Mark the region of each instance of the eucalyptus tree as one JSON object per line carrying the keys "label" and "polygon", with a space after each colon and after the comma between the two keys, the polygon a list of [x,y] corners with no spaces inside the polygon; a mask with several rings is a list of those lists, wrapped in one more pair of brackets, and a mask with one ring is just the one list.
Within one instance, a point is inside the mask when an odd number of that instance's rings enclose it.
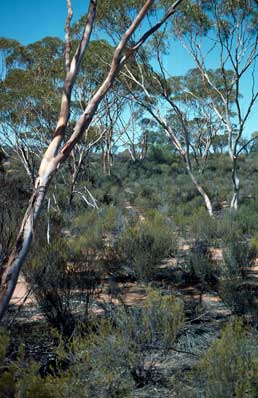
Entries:
{"label": "eucalyptus tree", "polygon": [[[258,18],[258,4],[256,0],[227,0],[197,1],[187,1],[175,19],[174,32],[192,57],[205,83],[215,95],[210,102],[214,112],[222,122],[227,135],[228,151],[232,164],[232,172],[233,194],[230,207],[236,211],[238,207],[240,186],[240,182],[237,170],[239,156],[244,148],[241,143],[246,127],[247,121],[254,107],[258,97],[257,67],[256,62],[258,55],[258,32],[257,28]],[[216,79],[210,71],[210,65],[217,68],[220,72],[220,80]],[[214,99],[220,97],[221,106],[218,106]]]}
{"label": "eucalyptus tree", "polygon": [[[184,76],[172,76],[165,68],[159,52],[159,38],[158,36],[155,46],[157,53],[158,65],[152,66],[145,58],[137,60],[138,70],[134,71],[127,65],[123,74],[128,80],[128,97],[146,111],[152,119],[160,127],[184,162],[186,171],[195,187],[203,199],[207,210],[210,216],[213,216],[212,204],[208,194],[200,182],[198,174],[202,173],[208,158],[214,137],[221,133],[221,121],[214,113],[209,104],[212,94],[208,87],[203,87],[203,81],[201,75],[198,70],[191,70]],[[194,158],[197,168],[197,174],[193,162]]]}
{"label": "eucalyptus tree", "polygon": [[[0,38],[0,48],[5,66],[0,87],[1,92],[0,109],[0,142],[8,149],[10,154],[15,154],[21,162],[33,186],[40,159],[44,151],[50,143],[55,127],[59,106],[59,101],[64,76],[63,63],[63,56],[65,44],[60,38],[48,37],[26,46],[9,39]],[[103,66],[96,64],[96,53],[103,53],[103,43],[94,41],[89,47],[88,62],[82,65],[82,69],[87,71],[87,85],[85,77],[80,74],[74,87],[74,93],[71,99],[71,114],[68,129],[72,130],[76,118],[81,112],[86,101],[85,92],[90,96],[96,87],[96,72],[93,72],[93,63],[97,66],[98,74],[103,74]]]}
{"label": "eucalyptus tree", "polygon": [[42,40],[27,46],[22,46],[19,42],[5,38],[0,39],[0,49],[5,67],[3,68],[0,84],[0,141],[3,146],[8,149],[10,154],[15,154],[21,162],[33,186],[35,180],[36,169],[38,165],[43,151],[46,147],[55,128],[55,116],[58,111],[58,106],[60,91],[60,87],[63,75],[61,55],[63,54],[64,44],[60,39],[47,37]]}
{"label": "eucalyptus tree", "polygon": [[[59,108],[59,101],[64,76],[63,63],[63,55],[66,44],[60,38],[48,37],[26,46],[9,39],[0,38],[0,48],[5,66],[0,87],[1,92],[0,109],[0,141],[7,150],[11,159],[18,158],[30,180],[30,187],[33,188],[40,160],[51,140],[55,130],[56,118]],[[68,205],[70,209],[75,194],[80,196],[84,203],[93,204],[91,200],[87,200],[88,195],[85,191],[86,185],[82,192],[76,190],[76,185],[79,178],[84,161],[94,146],[100,139],[102,135],[98,133],[96,137],[87,131],[80,144],[79,142],[72,151],[69,161],[69,167],[65,170],[66,176],[59,180],[68,187],[69,193]],[[87,86],[85,77],[80,74],[74,87],[74,93],[71,99],[70,121],[67,127],[67,134],[71,133],[76,119],[86,103],[85,92],[89,95],[96,87],[96,72],[93,73],[93,62],[96,66],[96,55],[103,51],[103,42],[94,41],[89,48],[88,61],[81,66],[83,70],[87,69],[88,73]],[[55,184],[55,189],[48,193],[48,204],[59,208],[58,201],[59,184]],[[97,67],[99,75],[104,73],[102,65],[98,64]],[[99,124],[99,116],[92,123]],[[72,41],[79,44],[76,38]]]}
{"label": "eucalyptus tree", "polygon": [[129,153],[130,157],[133,162],[139,162],[143,161],[146,157],[150,145],[153,144],[153,138],[156,133],[156,124],[150,118],[144,117],[142,111],[137,104],[131,102],[126,99],[127,106],[124,112],[120,115],[117,127],[119,134],[117,135],[118,139],[117,145]]}
{"label": "eucalyptus tree", "polygon": [[89,43],[96,16],[97,6],[97,0],[90,0],[88,13],[80,40],[73,56],[71,56],[72,52],[70,37],[70,30],[72,15],[72,7],[71,0],[67,0],[68,8],[68,14],[66,22],[66,38],[64,54],[65,67],[63,91],[62,90],[60,111],[53,137],[43,156],[35,181],[33,192],[19,231],[15,246],[9,256],[1,266],[0,275],[1,279],[0,288],[0,319],[2,318],[7,308],[18,279],[19,273],[30,248],[35,226],[38,220],[40,211],[43,206],[48,187],[57,171],[66,160],[77,143],[89,127],[104,97],[110,90],[116,78],[124,65],[131,56],[136,53],[149,37],[165,23],[171,15],[173,15],[181,0],[176,1],[168,7],[162,7],[160,20],[155,21],[151,28],[145,30],[142,21],[159,3],[153,0],[120,2],[108,0],[100,3],[100,11],[112,18],[110,22],[114,25],[113,30],[118,24],[118,19],[113,18],[121,8],[127,18],[123,19],[123,31],[116,43],[111,62],[107,73],[95,92],[88,101],[76,122],[72,133],[67,137],[66,131],[70,115],[72,93],[76,78],[84,55]]}

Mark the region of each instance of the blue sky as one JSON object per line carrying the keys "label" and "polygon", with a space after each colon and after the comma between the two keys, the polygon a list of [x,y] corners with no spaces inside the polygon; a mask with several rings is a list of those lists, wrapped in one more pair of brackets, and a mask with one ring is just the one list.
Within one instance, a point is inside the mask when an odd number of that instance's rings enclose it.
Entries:
{"label": "blue sky", "polygon": [[[0,37],[6,37],[15,39],[25,45],[36,41],[46,36],[57,36],[64,39],[64,26],[67,14],[66,0],[0,0]],[[176,55],[176,60],[173,60],[174,73],[181,74],[187,71],[193,64],[190,65],[189,60],[186,61],[185,52],[180,46],[177,46]],[[73,21],[75,21],[87,12],[88,4],[88,0],[73,0]],[[169,69],[171,68],[171,63],[169,58],[166,62]]]}
{"label": "blue sky", "polygon": [[[31,43],[40,39],[46,36],[58,36],[62,38],[64,37],[64,28],[65,20],[67,15],[66,0],[0,0],[0,36],[17,39],[19,41],[23,44]],[[73,0],[74,20],[76,20],[81,16],[86,13],[88,1],[82,0]]]}
{"label": "blue sky", "polygon": [[[19,41],[23,44],[27,44],[41,39],[46,36],[57,36],[64,39],[64,26],[67,13],[66,0],[0,0],[0,37],[6,37],[15,39]],[[166,68],[174,74],[183,74],[189,69],[194,67],[194,63],[181,46],[180,44],[176,44],[170,54],[165,60]],[[86,13],[88,5],[88,0],[73,0],[73,8],[74,14],[73,21],[75,21],[81,16]],[[256,104],[247,124],[246,134],[248,135],[252,132],[258,129],[258,122],[257,117],[258,105]],[[244,97],[248,98],[248,92],[249,88],[247,76],[241,90]],[[209,67],[216,67],[212,60]],[[245,100],[242,105],[245,106]]]}

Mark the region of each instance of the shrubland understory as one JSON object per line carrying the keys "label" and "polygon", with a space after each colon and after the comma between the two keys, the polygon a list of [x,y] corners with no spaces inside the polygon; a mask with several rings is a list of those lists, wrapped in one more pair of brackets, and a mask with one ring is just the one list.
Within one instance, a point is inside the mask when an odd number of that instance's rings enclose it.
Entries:
{"label": "shrubland understory", "polygon": [[83,2],[89,13],[73,23],[73,0],[68,0],[64,39],[49,36],[32,43],[28,36],[26,44],[0,36],[1,71],[0,79],[0,398],[166,398],[258,398],[258,248],[257,129],[254,116],[257,105],[258,0],[199,0],[151,1],[94,0]]}
{"label": "shrubland understory", "polygon": [[[258,212],[256,178],[257,168],[255,156],[241,157],[242,187],[239,210],[233,213],[227,206],[230,196],[230,181],[226,155],[211,156],[206,170],[200,177],[214,204],[215,216],[209,216],[200,197],[190,183],[178,156],[161,147],[150,152],[143,162],[132,162],[125,153],[116,154],[110,176],[103,174],[98,156],[94,154],[87,168],[87,180],[82,176],[78,184],[78,190],[86,186],[96,200],[97,208],[86,206],[79,196],[75,196],[71,205],[67,203],[67,189],[61,177],[57,176],[55,190],[56,204],[45,210],[41,226],[35,231],[38,236],[24,270],[24,277],[32,290],[34,310],[25,304],[18,312],[15,305],[11,306],[1,330],[0,359],[0,397],[128,397],[146,396],[155,390],[158,396],[197,397],[258,397],[258,363],[257,334],[258,288],[256,270],[258,243]],[[1,205],[6,209],[1,214],[2,249],[7,254],[14,240],[16,220],[20,217],[29,192],[20,181],[26,179],[18,164],[8,164],[5,171],[5,188],[1,193]],[[144,292],[143,300],[128,305],[124,293],[129,286],[140,287]],[[217,300],[222,308],[222,315],[215,315],[205,302],[207,296]],[[184,354],[189,360],[189,366],[179,364]],[[202,346],[201,334],[211,336]],[[36,308],[40,317],[31,320]],[[196,292],[192,297],[187,294],[192,288]],[[179,362],[170,368],[167,361]],[[214,253],[220,253],[217,259]]]}

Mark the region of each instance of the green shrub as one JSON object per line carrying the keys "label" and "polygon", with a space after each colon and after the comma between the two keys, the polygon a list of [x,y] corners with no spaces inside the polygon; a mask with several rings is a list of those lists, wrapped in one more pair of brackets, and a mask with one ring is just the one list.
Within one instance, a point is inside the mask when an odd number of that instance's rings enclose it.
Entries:
{"label": "green shrub", "polygon": [[128,308],[121,306],[112,309],[106,319],[102,319],[97,325],[97,334],[95,325],[94,331],[84,338],[74,340],[71,347],[71,353],[74,363],[69,370],[76,379],[78,384],[83,383],[85,397],[124,397],[131,396],[139,381],[139,377],[146,378],[145,383],[152,382],[149,379],[148,366],[155,366],[155,362],[147,366],[146,361],[150,350],[155,348],[160,350],[164,353],[174,345],[177,336],[184,323],[184,311],[182,302],[171,296],[163,296],[160,291],[152,290],[148,292],[147,298],[142,308]]}
{"label": "green shrub", "polygon": [[76,312],[82,314],[87,317],[91,300],[100,281],[100,272],[97,266],[93,267],[91,253],[85,253],[83,257],[79,257],[78,253],[71,250],[73,247],[66,243],[64,238],[57,238],[48,245],[34,248],[32,257],[25,270],[27,280],[32,286],[34,290],[34,294],[40,307],[49,323],[56,328],[65,336],[70,337],[72,334],[76,325]]}
{"label": "green shrub", "polygon": [[240,319],[235,319],[228,324],[223,330],[219,339],[214,340],[207,352],[187,374],[178,374],[177,377],[173,376],[172,381],[174,393],[177,398],[245,398],[256,398],[258,395],[258,352],[256,340],[258,337],[246,329]]}
{"label": "green shrub", "polygon": [[139,220],[135,225],[127,227],[118,240],[118,249],[121,255],[121,261],[131,267],[136,277],[145,280],[150,280],[155,274],[160,261],[172,253],[175,249],[175,235],[173,229],[159,212],[152,211],[144,220]]}
{"label": "green shrub", "polygon": [[218,221],[214,218],[211,218],[208,214],[207,210],[203,208],[195,212],[192,216],[192,220],[191,231],[195,239],[204,242],[208,245],[213,245],[217,243],[218,234],[217,229],[217,225]]}
{"label": "green shrub", "polygon": [[[39,374],[39,366],[34,362],[28,362],[21,351],[17,356],[16,360],[6,360],[6,353],[9,341],[8,337],[0,335],[0,398],[68,398],[72,397],[87,398],[120,398],[131,397],[140,380],[144,383],[152,383],[151,374],[148,370],[155,368],[155,361],[147,362],[151,350],[158,349],[164,354],[173,346],[179,332],[184,324],[184,311],[182,302],[172,296],[164,295],[158,290],[150,290],[142,308],[128,308],[122,305],[112,309],[103,317],[92,317],[91,322],[87,324],[87,332],[68,341],[64,342],[59,334],[55,334],[56,340],[60,342],[55,351],[57,360],[54,375],[47,375],[42,379]],[[69,365],[65,371],[61,368],[64,358]],[[2,363],[4,363],[4,373],[2,369]]]}
{"label": "green shrub", "polygon": [[187,265],[191,272],[192,279],[197,278],[200,283],[200,301],[202,298],[202,293],[206,290],[204,289],[210,288],[215,289],[219,273],[218,267],[211,261],[211,257],[209,249],[209,246],[205,240],[204,241],[200,240],[196,240],[190,252]]}
{"label": "green shrub", "polygon": [[24,351],[22,347],[15,354],[15,360],[10,358],[10,352],[8,358],[8,353],[10,342],[9,336],[2,330],[0,333],[0,398],[54,398],[54,387],[53,383],[51,392],[49,386],[42,382],[38,372],[39,368],[35,363],[25,363],[25,358]]}
{"label": "green shrub", "polygon": [[250,241],[250,250],[252,254],[253,257],[257,257],[258,255],[258,236],[256,233],[255,236],[252,237]]}
{"label": "green shrub", "polygon": [[128,342],[137,352],[141,352],[145,351],[149,348],[154,347],[159,348],[163,351],[172,347],[179,331],[183,325],[184,321],[184,311],[183,302],[170,295],[163,295],[160,290],[149,289],[146,299],[142,308],[129,308],[119,307],[111,313],[112,319],[117,327]]}
{"label": "green shrub", "polygon": [[250,337],[241,320],[235,320],[226,326],[221,336],[221,339],[214,342],[206,355],[201,361],[199,365],[199,371],[204,379],[205,387],[205,396],[208,398],[222,398],[229,397],[244,398],[242,397],[255,398],[258,394],[258,354],[257,345],[254,338]]}
{"label": "green shrub", "polygon": [[4,331],[0,329],[0,398],[6,398],[8,397],[13,398],[15,393],[15,382],[14,384],[15,376],[15,368],[8,363],[8,359],[6,358],[9,342],[9,337]]}
{"label": "green shrub", "polygon": [[257,311],[257,301],[256,297],[258,288],[256,286],[256,281],[254,281],[247,275],[252,265],[252,261],[255,254],[254,250],[251,248],[249,243],[245,241],[231,241],[223,251],[224,261],[220,275],[219,282],[219,293],[224,302],[231,308],[234,313],[241,314],[251,312],[253,313]]}

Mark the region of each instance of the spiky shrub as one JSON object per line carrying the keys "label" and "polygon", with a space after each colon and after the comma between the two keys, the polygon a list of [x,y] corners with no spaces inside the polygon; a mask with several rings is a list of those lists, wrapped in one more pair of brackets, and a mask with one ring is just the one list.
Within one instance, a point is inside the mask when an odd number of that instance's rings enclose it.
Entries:
{"label": "spiky shrub", "polygon": [[240,398],[244,397],[253,398],[257,397],[258,391],[258,385],[257,381],[258,373],[258,354],[257,345],[254,337],[250,336],[248,332],[245,328],[241,320],[237,319],[228,324],[222,333],[220,339],[214,342],[206,355],[201,361],[199,365],[199,370],[204,378],[206,398],[216,398],[233,397]]}
{"label": "spiky shrub", "polygon": [[257,381],[258,373],[258,352],[256,338],[257,340],[256,332],[247,329],[240,318],[237,318],[226,325],[219,339],[215,339],[207,352],[196,364],[188,374],[182,374],[177,378],[172,378],[174,392],[178,398],[221,398],[230,397],[241,398],[245,397],[250,398],[256,398],[258,395],[258,385]]}
{"label": "spiky shrub", "polygon": [[9,365],[6,357],[9,341],[9,336],[2,330],[0,330],[0,398],[3,398],[8,397],[13,398],[15,393],[15,386],[14,382],[15,378],[15,369],[14,367]]}
{"label": "spiky shrub", "polygon": [[[163,354],[173,347],[178,334],[184,324],[184,309],[181,301],[170,295],[164,295],[158,290],[150,290],[142,308],[128,308],[123,305],[112,309],[110,313],[95,326],[93,332],[84,339],[75,339],[71,348],[74,365],[70,369],[78,383],[78,375],[84,386],[84,391],[91,397],[124,397],[131,396],[134,388],[141,383],[151,382],[151,376],[149,367],[155,367],[155,362],[146,364],[150,351],[154,348],[161,350]],[[76,347],[78,343],[80,348]]]}
{"label": "spiky shrub", "polygon": [[[48,384],[43,383],[38,371],[38,366],[34,363],[25,362],[25,357],[23,347],[20,347],[17,352],[12,352],[12,356],[10,348],[12,346],[10,337],[6,331],[0,329],[0,398],[30,398],[34,397],[43,398],[54,398],[54,383]],[[15,356],[15,360],[10,357]]]}
{"label": "spiky shrub", "polygon": [[214,289],[216,288],[217,280],[219,272],[218,273],[218,268],[212,261],[211,256],[210,249],[206,241],[200,240],[196,240],[193,245],[189,254],[186,268],[189,268],[190,273],[191,281],[198,281],[200,285],[200,302],[202,299],[202,295],[205,290]]}
{"label": "spiky shrub", "polygon": [[111,318],[114,323],[127,340],[129,344],[133,344],[136,348],[136,350],[144,351],[151,347],[159,347],[163,350],[166,350],[173,346],[178,332],[183,325],[184,321],[184,309],[182,301],[170,295],[163,295],[160,290],[150,289],[142,306],[138,308],[128,308],[121,306],[115,309],[111,313]]}
{"label": "spiky shrub", "polygon": [[100,276],[97,265],[94,270],[90,256],[79,257],[78,255],[66,241],[64,237],[56,237],[49,246],[38,247],[30,262],[26,268],[26,278],[33,288],[35,296],[41,309],[49,323],[57,329],[65,336],[70,337],[74,330],[78,313],[87,318],[90,303],[100,282]]}
{"label": "spiky shrub", "polygon": [[100,211],[93,210],[79,214],[72,222],[71,227],[71,232],[72,236],[69,240],[69,245],[72,249],[75,257],[80,261],[85,261],[92,265],[94,269],[98,269],[102,276],[105,277],[108,273],[115,272],[118,266],[118,253],[115,244],[122,230],[124,230],[126,222],[124,215],[120,210],[112,206],[106,206],[99,210]]}
{"label": "spiky shrub", "polygon": [[176,245],[176,238],[173,228],[163,216],[157,211],[153,211],[148,214],[147,217],[142,219],[125,229],[118,240],[118,250],[119,250],[122,262],[130,267],[137,278],[144,280],[151,280],[155,275],[157,271],[157,268],[161,261],[163,259],[174,252]]}
{"label": "spiky shrub", "polygon": [[67,266],[69,256],[67,251],[67,247],[64,240],[59,239],[52,242],[49,246],[38,248],[37,253],[31,256],[31,260],[29,264],[26,268],[26,278],[34,290],[34,294],[42,311],[49,323],[65,335],[70,335],[73,331],[75,321],[72,312],[71,302],[72,282],[72,275]]}
{"label": "spiky shrub", "polygon": [[64,232],[52,233],[52,238],[50,244],[45,246],[38,244],[33,251],[30,262],[26,268],[27,279],[35,289],[35,295],[41,308],[50,324],[67,336],[72,335],[78,316],[74,314],[88,316],[91,303],[97,288],[109,272],[115,271],[118,261],[114,243],[120,230],[123,226],[123,218],[119,211],[112,207],[105,207],[99,213],[94,210],[78,214],[67,227]]}
{"label": "spiky shrub", "polygon": [[[255,281],[250,278],[250,271],[253,264],[257,251],[255,237],[250,242],[247,233],[253,233],[253,226],[248,222],[243,220],[243,211],[241,210],[238,215],[231,212],[226,212],[222,218],[212,219],[206,215],[200,212],[192,216],[192,221],[191,231],[195,239],[189,258],[188,265],[201,282],[203,288],[209,287],[218,292],[222,299],[232,310],[235,314],[240,314],[257,311],[257,305],[256,300],[258,289]],[[223,260],[216,263],[212,258],[212,250],[213,246],[221,249],[223,253]]]}
{"label": "spiky shrub", "polygon": [[[0,384],[4,386],[1,391],[8,391],[12,387],[13,393],[2,397],[19,398],[68,398],[72,396],[82,398],[119,398],[132,397],[135,387],[139,386],[139,381],[149,383],[151,375],[148,371],[148,366],[155,366],[152,360],[152,365],[147,365],[146,360],[151,350],[156,347],[164,353],[173,346],[178,334],[184,323],[184,312],[182,302],[169,295],[162,295],[161,291],[152,290],[148,292],[144,307],[136,309],[131,309],[124,306],[114,309],[107,315],[103,317],[92,317],[91,322],[87,327],[87,334],[75,337],[68,342],[60,338],[58,347],[56,349],[56,367],[54,376],[47,375],[43,380],[39,375],[38,370],[39,366],[34,363],[27,363],[24,367],[24,358],[20,361],[14,361],[7,363],[6,372],[4,378],[0,378]],[[6,349],[8,345],[7,338],[0,347],[0,369],[2,357],[6,358]],[[64,358],[69,365],[64,373],[61,365]]]}
{"label": "spiky shrub", "polygon": [[250,312],[253,313],[257,311],[257,297],[258,288],[256,282],[248,275],[253,263],[253,257],[255,253],[253,249],[247,241],[233,241],[229,242],[224,250],[224,261],[219,280],[219,293],[224,302],[231,308],[234,313],[239,315]]}

